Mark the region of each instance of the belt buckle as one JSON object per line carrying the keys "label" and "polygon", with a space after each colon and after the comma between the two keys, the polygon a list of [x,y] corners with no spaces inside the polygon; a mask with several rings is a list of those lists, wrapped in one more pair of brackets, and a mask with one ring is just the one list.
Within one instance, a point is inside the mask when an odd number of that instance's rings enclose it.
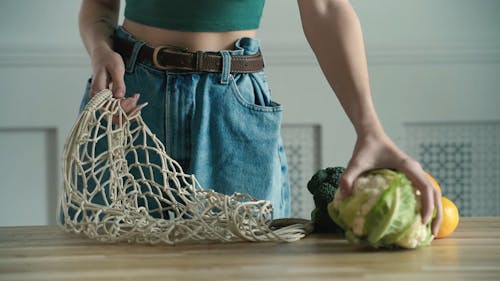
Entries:
{"label": "belt buckle", "polygon": [[171,45],[162,45],[155,48],[154,49],[152,57],[154,66],[162,70],[168,70],[173,68],[165,65],[161,65],[158,60],[158,56],[161,51],[164,50],[170,50],[184,52],[188,51],[188,49]]}

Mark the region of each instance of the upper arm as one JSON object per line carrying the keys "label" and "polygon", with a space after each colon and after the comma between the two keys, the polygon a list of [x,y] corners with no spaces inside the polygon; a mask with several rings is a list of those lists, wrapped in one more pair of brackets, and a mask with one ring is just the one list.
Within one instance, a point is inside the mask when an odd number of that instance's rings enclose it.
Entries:
{"label": "upper arm", "polygon": [[298,6],[301,13],[301,17],[319,16],[324,15],[328,13],[333,9],[337,9],[343,5],[350,5],[348,0],[297,0]]}
{"label": "upper arm", "polygon": [[83,0],[82,3],[82,7],[94,7],[98,6],[106,8],[106,9],[111,10],[118,11],[120,7],[120,0]]}
{"label": "upper arm", "polygon": [[343,18],[351,16],[352,15],[348,12],[352,10],[352,6],[348,0],[297,0],[300,13],[301,20],[305,35],[307,36],[311,33],[318,33],[318,28],[324,25],[329,25]]}
{"label": "upper arm", "polygon": [[83,0],[81,4],[80,13],[80,22],[93,22],[97,19],[101,19],[105,18],[112,23],[116,24],[118,17],[120,6],[120,0]]}

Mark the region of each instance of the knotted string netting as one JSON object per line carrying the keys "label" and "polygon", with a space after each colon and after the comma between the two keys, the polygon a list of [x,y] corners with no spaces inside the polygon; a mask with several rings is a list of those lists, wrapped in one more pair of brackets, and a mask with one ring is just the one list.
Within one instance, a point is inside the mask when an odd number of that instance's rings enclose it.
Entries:
{"label": "knotted string netting", "polygon": [[310,225],[303,221],[288,223],[283,223],[272,220],[272,207],[269,201],[257,200],[246,194],[236,193],[230,196],[218,193],[212,190],[202,188],[193,175],[185,174],[180,165],[165,152],[164,146],[150,130],[142,119],[139,111],[127,114],[120,105],[120,100],[113,98],[110,90],[104,90],[93,97],[80,115],[64,146],[62,167],[64,180],[60,203],[61,223],[65,230],[83,234],[93,239],[110,242],[122,241],[155,243],[164,242],[170,244],[185,242],[206,241],[228,242],[245,240],[252,241],[295,241],[305,236],[310,230]]}

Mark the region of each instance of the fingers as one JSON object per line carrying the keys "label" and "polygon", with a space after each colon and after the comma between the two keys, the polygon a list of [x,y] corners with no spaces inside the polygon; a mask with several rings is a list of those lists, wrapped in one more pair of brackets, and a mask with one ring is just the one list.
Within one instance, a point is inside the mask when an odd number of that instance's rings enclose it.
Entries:
{"label": "fingers", "polygon": [[121,56],[120,58],[116,58],[114,59],[118,59],[120,63],[117,63],[114,67],[110,67],[108,70],[109,74],[111,77],[112,84],[111,89],[114,97],[117,98],[123,98],[125,95],[125,90],[124,75],[125,71],[123,62],[121,60]]}
{"label": "fingers", "polygon": [[[133,96],[123,99],[120,101],[120,105],[126,115],[129,116],[133,113],[135,114],[138,110],[139,107],[142,108],[143,106],[138,106],[137,103],[140,96],[139,94],[134,94]],[[121,124],[122,122],[121,118],[125,117],[121,114],[117,114],[113,116],[113,123],[117,124]]]}
{"label": "fingers", "polygon": [[434,188],[433,186],[426,183],[419,182],[419,180],[416,181],[418,182],[413,185],[421,192],[422,200],[422,210],[421,208],[422,223],[427,224],[432,217],[433,212],[436,202],[435,204]]}
{"label": "fingers", "polygon": [[111,89],[114,97],[118,99],[123,98],[125,95],[126,89],[124,81],[124,77],[125,69],[123,61],[119,54],[113,52],[110,52],[97,56],[96,61],[93,65],[94,72],[90,92],[90,97],[92,97],[98,92],[105,89]]}
{"label": "fingers", "polygon": [[438,233],[442,222],[443,212],[441,200],[441,194],[435,188],[434,190],[434,200],[436,209],[437,210],[436,215],[433,221],[431,226],[432,232],[432,234],[436,236]]}
{"label": "fingers", "polygon": [[350,161],[346,169],[342,175],[340,179],[340,184],[339,184],[341,192],[342,193],[340,193],[343,198],[348,196],[352,193],[353,185],[354,181],[363,173],[365,169],[358,162],[354,161]]}
{"label": "fingers", "polygon": [[136,116],[144,107],[145,107],[149,104],[146,102],[138,105],[134,108],[128,113],[129,117],[131,117],[134,121]]}
{"label": "fingers", "polygon": [[97,93],[102,90],[107,88],[107,81],[108,79],[105,70],[101,70],[99,71],[98,71],[93,75],[89,94],[91,98]]}
{"label": "fingers", "polygon": [[442,214],[441,195],[426,175],[419,163],[412,159],[405,158],[402,170],[410,180],[415,188],[420,191],[422,200],[422,210],[421,208],[422,223],[427,224],[432,218],[435,209],[436,211],[436,215],[432,222],[432,233],[437,235],[442,219]]}
{"label": "fingers", "polygon": [[128,114],[134,110],[137,106],[138,98],[139,100],[140,95],[136,93],[132,96],[128,98],[123,99],[120,104],[124,111]]}
{"label": "fingers", "polygon": [[429,179],[426,177],[424,172],[419,163],[414,160],[407,157],[403,159],[402,170],[410,180],[415,188],[420,191],[422,198],[422,211],[421,209],[422,221],[423,223],[427,223],[431,219],[434,206],[434,199],[433,190],[435,189]]}

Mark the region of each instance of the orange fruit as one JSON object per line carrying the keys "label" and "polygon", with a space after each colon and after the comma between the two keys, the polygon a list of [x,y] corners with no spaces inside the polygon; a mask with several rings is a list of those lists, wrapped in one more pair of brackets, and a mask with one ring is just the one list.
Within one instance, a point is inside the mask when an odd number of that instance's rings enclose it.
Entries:
{"label": "orange fruit", "polygon": [[442,194],[442,191],[440,186],[436,179],[431,175],[427,172],[426,173],[427,176],[433,184],[435,188],[439,191],[440,194]]}
{"label": "orange fruit", "polygon": [[445,197],[442,197],[443,217],[442,222],[437,235],[436,238],[443,238],[447,237],[453,233],[457,226],[459,222],[459,213],[458,209],[454,203],[449,199]]}

